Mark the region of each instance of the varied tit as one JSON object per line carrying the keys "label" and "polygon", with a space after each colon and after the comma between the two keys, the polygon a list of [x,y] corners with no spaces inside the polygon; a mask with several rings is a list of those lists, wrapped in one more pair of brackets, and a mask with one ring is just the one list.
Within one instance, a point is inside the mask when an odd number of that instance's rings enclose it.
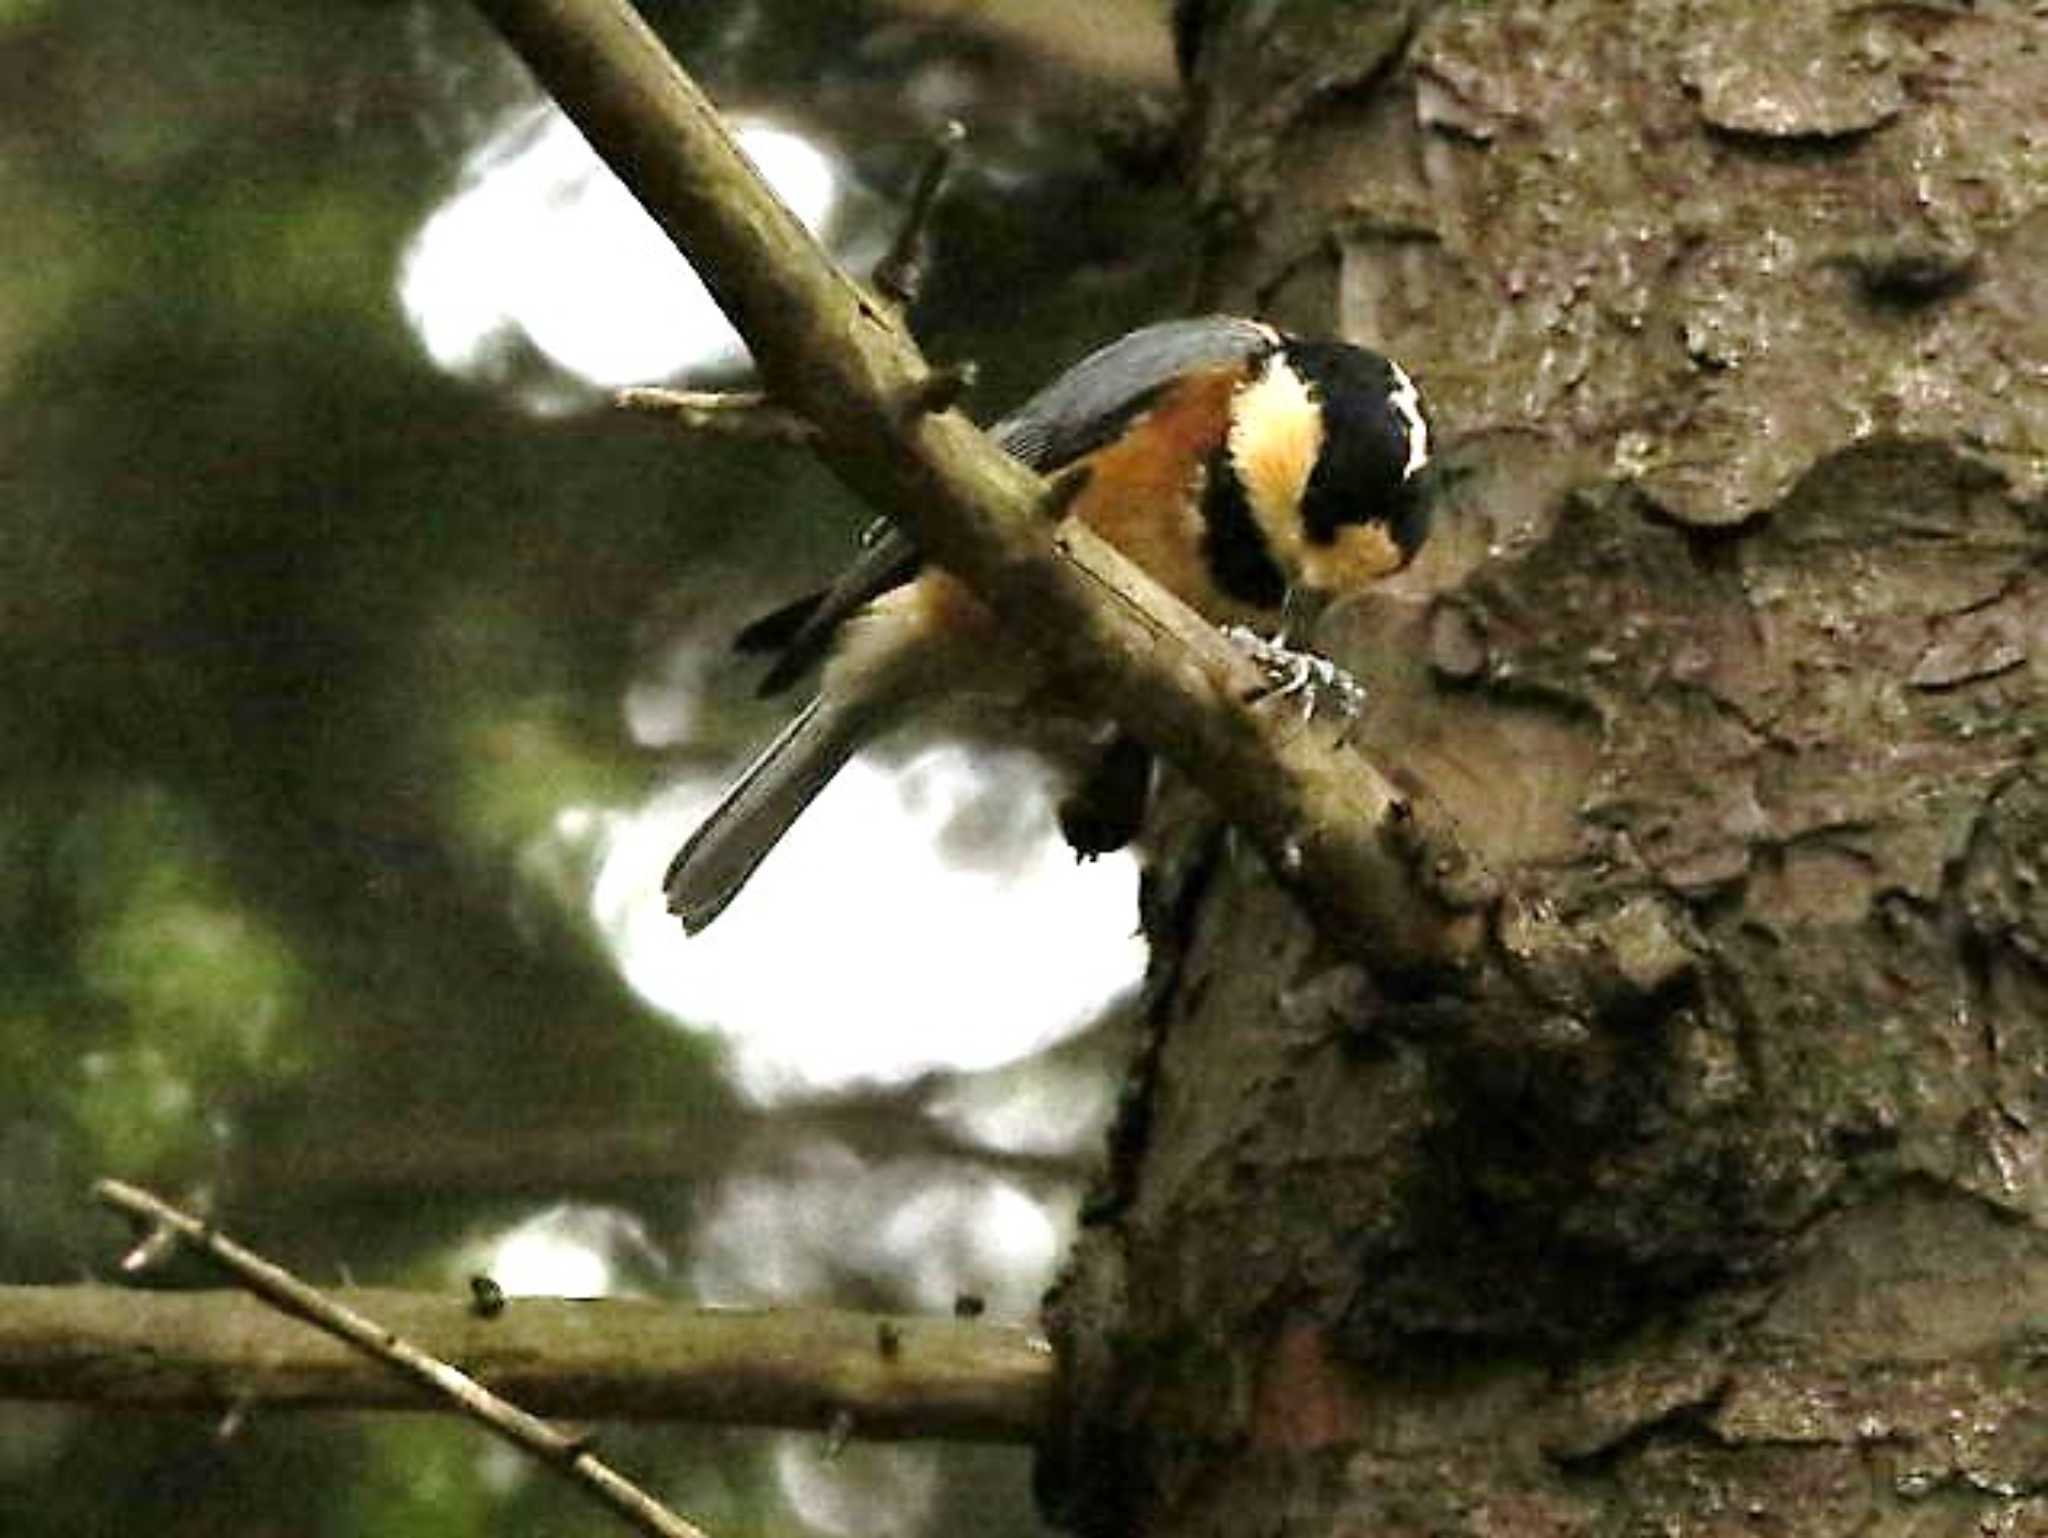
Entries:
{"label": "varied tit", "polygon": [[[1275,630],[1291,590],[1344,594],[1399,571],[1414,557],[1428,530],[1429,428],[1414,384],[1391,359],[1346,343],[1300,339],[1249,319],[1209,317],[1166,322],[1136,330],[1077,363],[990,431],[1002,448],[1041,473],[1084,471],[1066,508],[1213,623]],[[955,577],[921,564],[908,538],[891,530],[873,538],[832,588],[775,611],[741,633],[739,649],[780,652],[761,689],[770,694],[825,659],[819,693],[751,764],[674,858],[664,881],[668,907],[692,933],[715,919],[810,801],[861,745],[938,698],[975,694],[1019,702],[1042,680],[1026,653],[999,635],[993,615]],[[1128,752],[1115,765],[1128,782]]]}

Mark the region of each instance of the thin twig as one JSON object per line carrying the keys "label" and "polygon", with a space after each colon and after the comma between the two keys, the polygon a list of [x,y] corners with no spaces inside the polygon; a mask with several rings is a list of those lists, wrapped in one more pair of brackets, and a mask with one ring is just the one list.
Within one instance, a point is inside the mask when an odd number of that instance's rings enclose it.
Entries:
{"label": "thin twig", "polygon": [[911,305],[920,294],[924,275],[925,234],[960,145],[966,139],[966,129],[958,120],[948,120],[939,128],[920,173],[902,225],[890,249],[874,269],[871,280],[877,291],[903,309]]}
{"label": "thin twig", "polygon": [[761,441],[807,444],[816,438],[816,429],[798,414],[776,404],[761,392],[709,392],[676,390],[658,387],[628,387],[615,393],[614,404],[620,409],[669,417],[684,430]]}
{"label": "thin twig", "polygon": [[331,1300],[284,1269],[220,1235],[207,1224],[139,1188],[105,1178],[94,1185],[95,1198],[149,1225],[151,1234],[169,1231],[225,1269],[252,1293],[378,1359],[456,1405],[464,1413],[570,1478],[643,1532],[662,1538],[706,1538],[705,1534],[596,1458],[583,1443],[502,1399],[459,1370],[427,1354],[370,1319]]}

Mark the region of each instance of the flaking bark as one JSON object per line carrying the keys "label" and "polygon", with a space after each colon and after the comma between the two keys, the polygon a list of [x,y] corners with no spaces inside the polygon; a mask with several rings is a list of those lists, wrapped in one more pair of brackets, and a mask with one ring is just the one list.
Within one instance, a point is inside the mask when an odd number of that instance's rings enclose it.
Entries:
{"label": "flaking bark", "polygon": [[1149,1033],[1105,1188],[1052,1308],[1070,1415],[1043,1482],[1055,1511],[1084,1533],[1922,1534],[2048,1531],[2031,1364],[2047,1285],[2048,787],[2037,749],[2048,720],[2048,118],[2048,28],[2028,6],[1755,6],[1744,0],[1551,5],[1203,7],[1191,144],[1211,249],[1211,300],[1383,347],[1410,364],[1470,474],[1412,588],[1353,604],[1322,638],[1373,690],[1372,731],[1395,782],[1427,784],[1504,887],[1497,968],[1460,995],[1398,1000],[1323,945],[1195,807],[1151,885]]}

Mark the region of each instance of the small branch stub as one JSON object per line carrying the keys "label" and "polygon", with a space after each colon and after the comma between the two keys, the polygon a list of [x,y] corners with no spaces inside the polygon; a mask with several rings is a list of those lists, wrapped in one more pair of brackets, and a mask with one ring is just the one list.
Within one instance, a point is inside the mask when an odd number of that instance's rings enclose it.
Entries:
{"label": "small branch stub", "polygon": [[494,1278],[486,1274],[477,1274],[470,1278],[471,1305],[470,1310],[477,1318],[494,1319],[503,1313],[507,1304],[507,1299],[502,1287]]}
{"label": "small branch stub", "polygon": [[978,367],[971,360],[931,368],[912,390],[906,403],[910,414],[934,414],[950,410],[964,398],[978,380]]}

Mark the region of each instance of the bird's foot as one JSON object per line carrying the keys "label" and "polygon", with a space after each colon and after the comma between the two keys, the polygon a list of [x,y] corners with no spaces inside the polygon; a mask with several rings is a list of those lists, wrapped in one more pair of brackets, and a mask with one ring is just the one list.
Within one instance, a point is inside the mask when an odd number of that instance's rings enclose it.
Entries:
{"label": "bird's foot", "polygon": [[1320,654],[1288,647],[1279,636],[1265,637],[1244,626],[1232,626],[1224,633],[1267,674],[1267,683],[1248,697],[1248,704],[1272,698],[1300,700],[1304,723],[1325,711],[1339,716],[1348,727],[1362,714],[1367,696],[1364,687],[1344,669]]}

